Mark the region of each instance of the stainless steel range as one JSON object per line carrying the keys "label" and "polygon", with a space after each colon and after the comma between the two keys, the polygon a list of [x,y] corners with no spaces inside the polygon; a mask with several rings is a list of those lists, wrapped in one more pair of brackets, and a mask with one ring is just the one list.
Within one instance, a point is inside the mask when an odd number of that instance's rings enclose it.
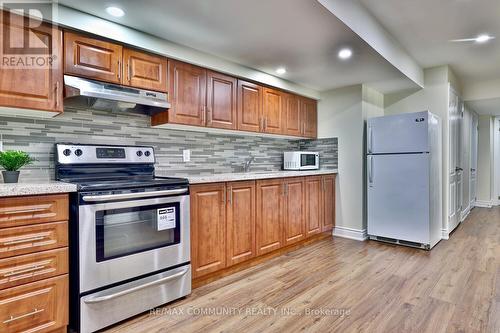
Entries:
{"label": "stainless steel range", "polygon": [[191,287],[189,212],[189,189],[187,180],[180,178],[162,178],[154,176],[155,155],[152,147],[67,144],[56,144],[56,179],[77,184],[78,192],[71,198],[70,250],[70,329],[80,332],[92,332],[190,293]]}

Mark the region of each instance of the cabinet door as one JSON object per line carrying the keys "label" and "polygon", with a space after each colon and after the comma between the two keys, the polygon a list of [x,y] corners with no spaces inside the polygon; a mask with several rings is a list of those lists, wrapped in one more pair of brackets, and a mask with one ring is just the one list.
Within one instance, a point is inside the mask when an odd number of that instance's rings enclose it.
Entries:
{"label": "cabinet door", "polygon": [[303,136],[313,138],[317,138],[317,103],[315,100],[304,98],[302,98],[301,109],[303,125]]}
{"label": "cabinet door", "polygon": [[310,177],[306,177],[305,184],[305,206],[306,232],[306,236],[312,235],[318,233],[322,231],[323,215],[323,204],[322,199],[323,185],[322,176],[312,176]]}
{"label": "cabinet door", "polygon": [[335,224],[335,175],[327,175],[322,177],[323,183],[323,216],[322,231],[327,231],[332,230]]}
{"label": "cabinet door", "polygon": [[207,91],[207,127],[229,129],[236,129],[237,125],[237,79],[226,75],[211,71],[208,71],[207,76],[207,82],[208,86]]}
{"label": "cabinet door", "polygon": [[123,84],[138,88],[163,92],[167,92],[167,58],[142,52],[135,50],[125,48],[123,52]]}
{"label": "cabinet door", "polygon": [[284,100],[284,131],[286,135],[301,136],[302,134],[302,118],[300,108],[301,101],[299,97],[295,95],[291,94],[286,94]]}
{"label": "cabinet door", "polygon": [[80,76],[112,83],[120,84],[122,81],[122,46],[120,45],[69,32],[64,32],[64,52],[65,57],[64,72],[66,74]]}
{"label": "cabinet door", "polygon": [[[0,69],[0,106],[34,109],[58,112],[63,112],[62,93],[63,84],[62,65],[62,32],[46,24],[31,28],[24,26],[23,17],[1,10],[0,15],[3,37],[11,39],[4,39],[4,44],[17,47],[25,42],[24,37],[35,34],[38,38],[36,46],[47,50],[45,54],[39,54],[40,59],[49,62],[53,62],[51,66],[24,66],[17,64],[16,59],[24,59],[24,55],[28,57],[33,56],[28,48],[21,49],[19,54],[13,55],[15,63],[11,69],[4,63],[10,59],[11,54],[3,54],[4,65]],[[52,45],[52,54],[47,46]],[[4,47],[3,52],[7,52]]]}
{"label": "cabinet door", "polygon": [[305,193],[304,188],[304,179],[300,177],[291,178],[285,179],[285,205],[284,212],[285,210],[284,223],[284,245],[292,244],[305,238],[305,216],[304,197]]}
{"label": "cabinet door", "polygon": [[269,88],[263,88],[263,131],[267,133],[278,134],[283,134],[284,130],[283,113],[283,108],[284,102],[283,93],[278,90],[273,89]]}
{"label": "cabinet door", "polygon": [[206,70],[200,67],[177,61],[169,60],[169,75],[170,79],[169,92],[171,103],[171,107],[168,112],[168,121],[172,123],[201,126],[205,126],[206,122],[205,106],[206,102]]}
{"label": "cabinet door", "polygon": [[190,197],[191,205],[191,251],[193,279],[221,269],[225,267],[225,227],[226,223],[225,218],[226,199],[225,186],[224,182],[219,184],[195,185],[190,187],[191,193]]}
{"label": "cabinet door", "polygon": [[228,197],[227,216],[227,235],[226,239],[227,243],[227,266],[233,265],[255,257],[256,253],[255,242],[255,181],[244,181],[242,182],[232,182],[227,184]]}
{"label": "cabinet door", "polygon": [[257,206],[256,210],[257,214],[256,229],[256,248],[257,255],[261,255],[283,247],[283,190],[284,188],[282,179],[272,179],[270,180],[257,180],[257,200],[256,202]]}
{"label": "cabinet door", "polygon": [[238,80],[238,130],[258,132],[261,131],[262,121],[262,87],[256,84],[240,80]]}

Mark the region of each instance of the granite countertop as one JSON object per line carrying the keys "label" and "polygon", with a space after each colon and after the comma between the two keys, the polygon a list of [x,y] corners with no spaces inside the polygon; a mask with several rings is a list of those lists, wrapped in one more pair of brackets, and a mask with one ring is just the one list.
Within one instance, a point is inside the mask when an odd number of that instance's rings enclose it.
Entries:
{"label": "granite countertop", "polygon": [[[309,176],[329,174],[335,174],[339,171],[336,169],[319,169],[321,170],[301,171],[278,171],[258,172],[236,173],[226,173],[206,175],[184,175],[183,177],[189,179],[190,184],[211,183],[218,182],[222,182],[246,180],[268,179],[275,178],[295,177],[304,176]],[[158,174],[158,176],[162,176],[162,174]]]}
{"label": "granite countertop", "polygon": [[76,185],[62,182],[54,181],[48,181],[32,182],[9,184],[0,183],[0,197],[16,196],[48,194],[61,193],[75,192],[77,189]]}

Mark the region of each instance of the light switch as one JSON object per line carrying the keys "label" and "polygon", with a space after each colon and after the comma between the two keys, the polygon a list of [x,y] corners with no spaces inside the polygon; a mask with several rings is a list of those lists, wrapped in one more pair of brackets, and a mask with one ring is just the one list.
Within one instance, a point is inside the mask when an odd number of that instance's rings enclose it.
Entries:
{"label": "light switch", "polygon": [[183,149],[183,162],[189,162],[190,160],[190,151],[189,149],[185,149],[184,151]]}

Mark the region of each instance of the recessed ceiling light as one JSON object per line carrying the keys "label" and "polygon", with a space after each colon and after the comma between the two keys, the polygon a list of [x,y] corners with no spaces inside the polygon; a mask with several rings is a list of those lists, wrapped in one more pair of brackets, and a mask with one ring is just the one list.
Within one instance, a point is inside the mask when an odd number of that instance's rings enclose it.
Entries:
{"label": "recessed ceiling light", "polygon": [[280,75],[282,75],[286,73],[286,68],[282,67],[280,67],[276,69],[276,73]]}
{"label": "recessed ceiling light", "polygon": [[481,34],[483,35],[480,35],[474,40],[478,43],[483,43],[488,41],[494,38],[495,37],[490,36],[486,34]]}
{"label": "recessed ceiling light", "polygon": [[341,59],[347,59],[351,57],[352,55],[352,50],[348,48],[344,48],[339,51],[338,56]]}
{"label": "recessed ceiling light", "polygon": [[125,12],[120,8],[112,6],[106,8],[106,12],[111,15],[115,17],[121,17],[125,15]]}

